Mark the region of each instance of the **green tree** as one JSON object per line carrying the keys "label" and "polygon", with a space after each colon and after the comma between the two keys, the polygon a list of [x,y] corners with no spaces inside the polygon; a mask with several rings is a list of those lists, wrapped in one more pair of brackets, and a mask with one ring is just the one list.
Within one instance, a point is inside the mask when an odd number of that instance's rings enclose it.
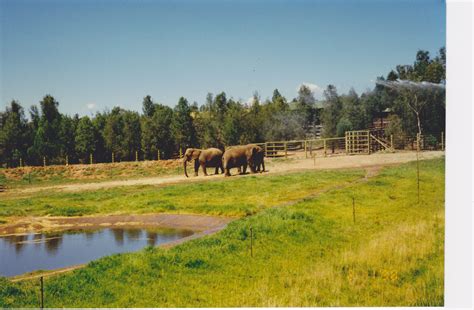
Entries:
{"label": "green tree", "polygon": [[315,124],[315,99],[313,94],[310,88],[303,84],[298,91],[297,106],[297,110],[301,115],[304,121],[302,126],[307,133],[311,127]]}
{"label": "green tree", "polygon": [[107,120],[108,114],[106,113],[99,113],[98,111],[92,121],[94,128],[96,145],[95,148],[95,157],[98,162],[107,162],[111,161],[110,153],[107,152],[105,140],[105,128]]}
{"label": "green tree", "polygon": [[121,142],[124,138],[124,126],[122,116],[123,110],[118,107],[114,107],[111,112],[107,117],[105,124],[104,131],[104,139],[106,147],[107,152],[110,157],[113,152],[116,161],[119,161],[126,156],[122,148]]}
{"label": "green tree", "polygon": [[195,130],[193,123],[193,120],[191,116],[191,110],[187,100],[183,97],[181,97],[178,102],[178,103],[174,109],[174,112],[172,124],[172,131],[174,140],[178,149],[180,148],[185,149],[189,147],[193,146],[197,144]]}
{"label": "green tree", "polygon": [[147,159],[153,159],[157,157],[158,149],[160,152],[160,156],[167,158],[171,157],[174,150],[174,144],[172,138],[171,127],[173,116],[173,110],[166,106],[160,105],[156,105],[156,108],[152,117],[143,117],[141,121],[142,127],[142,149]]}
{"label": "green tree", "polygon": [[321,116],[322,120],[323,128],[323,135],[326,137],[332,137],[337,136],[337,125],[341,116],[343,106],[342,101],[339,95],[338,95],[336,87],[333,85],[328,85],[324,93],[325,100],[323,105],[324,109]]}
{"label": "green tree", "polygon": [[60,142],[60,155],[62,158],[62,160],[65,160],[65,156],[68,156],[68,161],[72,163],[76,158],[75,150],[75,145],[77,124],[74,119],[65,115],[61,118],[59,134]]}
{"label": "green tree", "polygon": [[146,117],[152,117],[155,111],[155,105],[152,100],[150,95],[146,95],[148,96],[144,97],[142,105],[143,105],[143,112]]}
{"label": "green tree", "polygon": [[340,97],[343,103],[343,109],[342,114],[345,118],[346,122],[351,124],[351,130],[361,130],[366,128],[367,121],[365,116],[365,112],[358,95],[352,87],[348,94]]}
{"label": "green tree", "polygon": [[59,103],[50,95],[46,95],[40,103],[41,109],[41,117],[39,121],[38,126],[34,139],[32,155],[39,158],[46,156],[49,162],[57,161],[61,148],[60,144],[61,142],[60,135],[59,137],[62,117],[58,110]]}
{"label": "green tree", "polygon": [[123,134],[122,132],[123,139],[121,144],[122,152],[126,155],[128,160],[135,160],[135,156],[136,152],[140,152],[141,140],[141,135],[140,118],[138,112],[128,111],[124,111],[123,116]]}
{"label": "green tree", "polygon": [[0,159],[1,163],[7,163],[10,167],[19,165],[19,159],[21,158],[25,161],[27,153],[29,133],[27,121],[24,114],[24,110],[20,104],[16,101],[12,100],[9,107],[6,110],[0,117]]}
{"label": "green tree", "polygon": [[89,158],[90,154],[94,154],[96,146],[96,135],[94,126],[91,120],[88,116],[85,116],[80,119],[76,130],[75,141],[75,149],[81,162],[83,163],[87,163]]}

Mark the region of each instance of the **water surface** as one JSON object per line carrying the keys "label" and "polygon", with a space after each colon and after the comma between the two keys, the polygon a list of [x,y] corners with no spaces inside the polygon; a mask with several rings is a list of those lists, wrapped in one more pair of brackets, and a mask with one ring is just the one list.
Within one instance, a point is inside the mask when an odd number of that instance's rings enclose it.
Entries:
{"label": "water surface", "polygon": [[52,233],[33,233],[25,235],[9,236],[0,236],[0,276],[13,276],[37,270],[51,270],[85,263],[111,254],[136,251],[148,246],[153,246],[183,238],[192,234],[193,231],[150,228],[105,228],[96,230],[84,230],[64,231]]}

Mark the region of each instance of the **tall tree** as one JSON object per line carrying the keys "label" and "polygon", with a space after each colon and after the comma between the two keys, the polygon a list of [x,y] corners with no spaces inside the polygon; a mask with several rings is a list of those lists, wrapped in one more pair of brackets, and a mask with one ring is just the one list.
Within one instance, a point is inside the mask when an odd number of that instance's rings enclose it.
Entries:
{"label": "tall tree", "polygon": [[342,108],[343,107],[341,99],[337,92],[336,86],[332,85],[328,85],[324,93],[325,100],[324,103],[324,109],[321,116],[322,120],[323,128],[323,132],[324,136],[329,137],[333,137],[337,135],[337,125],[341,116]]}
{"label": "tall tree", "polygon": [[9,107],[7,107],[6,111],[0,118],[0,161],[9,163],[9,166],[15,166],[19,165],[19,158],[26,159],[28,143],[28,125],[24,114],[24,110],[20,104],[16,101],[12,100]]}
{"label": "tall tree", "polygon": [[155,105],[152,100],[150,95],[146,95],[148,96],[144,97],[142,105],[143,105],[143,112],[146,117],[152,117],[154,113],[155,109]]}
{"label": "tall tree", "polygon": [[34,140],[33,148],[35,156],[39,157],[46,156],[49,161],[55,161],[60,154],[60,140],[59,136],[61,123],[61,115],[58,110],[59,103],[50,95],[46,95],[40,103],[41,109],[41,116]]}
{"label": "tall tree", "polygon": [[141,141],[141,137],[140,118],[138,112],[128,111],[123,112],[123,129],[122,152],[126,155],[128,160],[134,160],[135,158],[136,152],[140,152]]}
{"label": "tall tree", "polygon": [[85,163],[88,162],[89,156],[95,152],[96,144],[96,138],[95,129],[92,122],[88,116],[85,116],[80,119],[76,130],[75,143],[75,149],[81,162]]}
{"label": "tall tree", "polygon": [[123,151],[122,147],[121,142],[124,138],[124,126],[122,116],[123,110],[118,107],[114,107],[111,112],[108,116],[105,123],[104,132],[104,139],[106,147],[107,153],[109,153],[109,156],[114,155],[115,160],[119,161],[127,155]]}
{"label": "tall tree", "polygon": [[181,97],[178,102],[178,103],[174,109],[174,114],[172,124],[172,130],[174,139],[177,147],[184,149],[196,145],[196,138],[195,130],[193,124],[193,120],[191,116],[191,110],[187,100],[183,97]]}

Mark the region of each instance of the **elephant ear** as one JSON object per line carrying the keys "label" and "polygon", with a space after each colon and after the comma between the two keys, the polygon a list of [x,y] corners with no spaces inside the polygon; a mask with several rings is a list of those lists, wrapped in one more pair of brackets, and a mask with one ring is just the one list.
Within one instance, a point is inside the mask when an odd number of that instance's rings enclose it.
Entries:
{"label": "elephant ear", "polygon": [[192,155],[192,159],[198,159],[201,153],[201,150],[199,149],[193,149]]}
{"label": "elephant ear", "polygon": [[252,147],[248,148],[246,152],[247,160],[250,160],[256,153],[256,149],[255,147]]}

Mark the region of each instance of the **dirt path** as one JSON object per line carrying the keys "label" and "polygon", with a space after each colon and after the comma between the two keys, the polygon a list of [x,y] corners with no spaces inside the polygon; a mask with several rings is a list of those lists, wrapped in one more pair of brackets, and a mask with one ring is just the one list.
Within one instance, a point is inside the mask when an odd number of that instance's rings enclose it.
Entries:
{"label": "dirt path", "polygon": [[[286,161],[267,159],[267,169],[269,173],[283,173],[304,170],[319,170],[330,169],[353,168],[365,168],[375,166],[383,166],[404,163],[416,160],[416,152],[398,152],[396,153],[381,153],[369,155],[339,156],[328,157],[304,158],[292,158]],[[58,185],[39,187],[12,189],[4,193],[0,193],[0,197],[3,195],[13,195],[52,191],[76,192],[83,191],[87,191],[125,186],[144,185],[165,185],[189,182],[201,182],[224,177],[221,175],[211,175],[206,177],[201,175],[200,176],[187,178],[182,176],[153,177],[125,180],[109,181],[89,183],[72,184]],[[420,153],[420,159],[428,159],[437,158],[443,156],[445,152],[439,151],[429,151]]]}

